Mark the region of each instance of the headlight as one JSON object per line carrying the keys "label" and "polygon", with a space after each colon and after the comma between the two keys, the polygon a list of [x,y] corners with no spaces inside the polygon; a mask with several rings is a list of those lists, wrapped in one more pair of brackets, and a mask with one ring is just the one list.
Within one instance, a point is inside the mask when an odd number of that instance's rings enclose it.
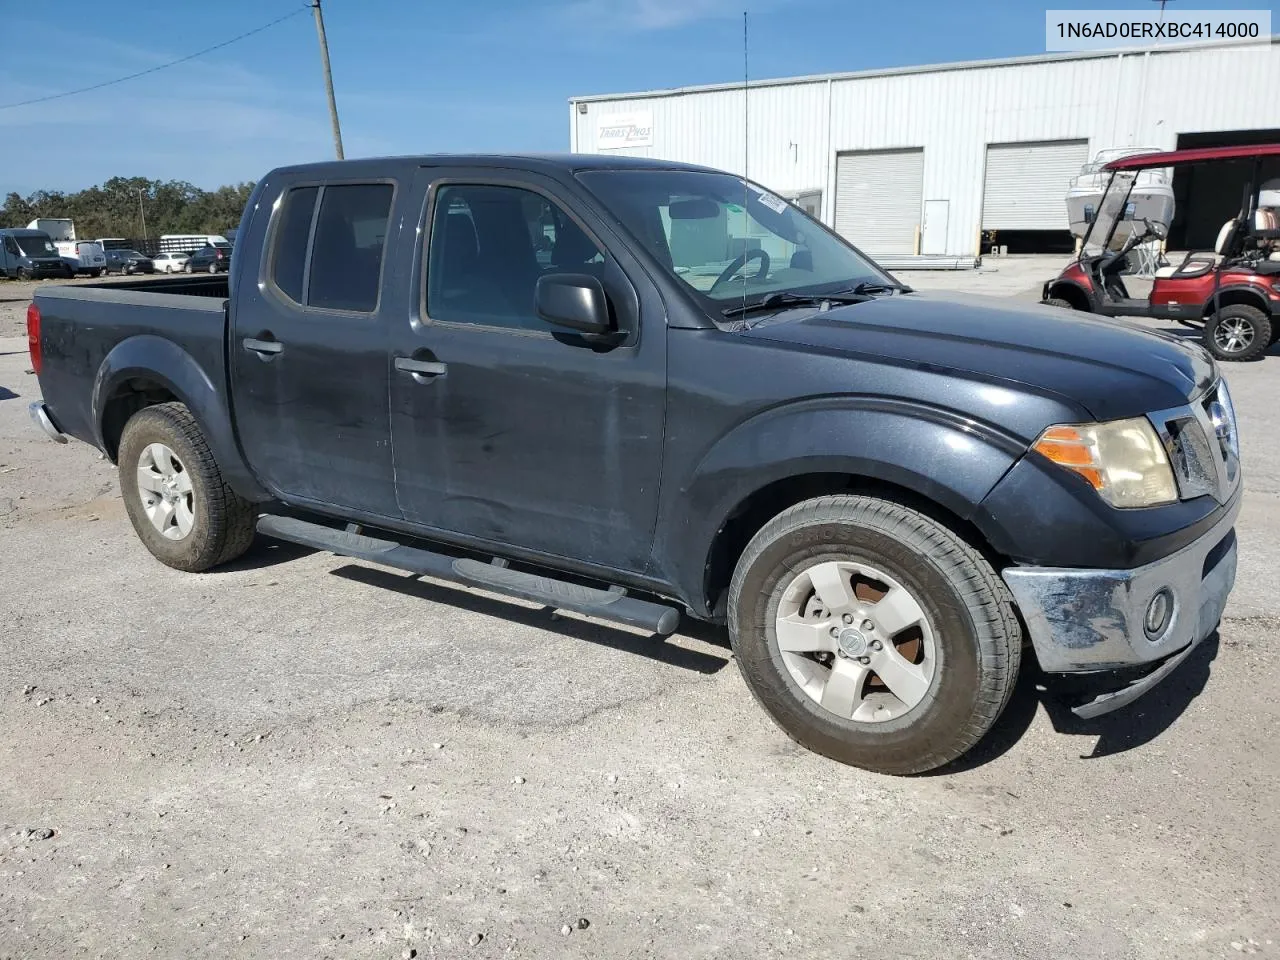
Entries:
{"label": "headlight", "polygon": [[1143,417],[1095,424],[1056,425],[1045,430],[1032,447],[1042,455],[1085,479],[1112,506],[1122,508],[1145,507],[1175,502],[1178,498],[1177,486],[1164,448],[1150,423]]}

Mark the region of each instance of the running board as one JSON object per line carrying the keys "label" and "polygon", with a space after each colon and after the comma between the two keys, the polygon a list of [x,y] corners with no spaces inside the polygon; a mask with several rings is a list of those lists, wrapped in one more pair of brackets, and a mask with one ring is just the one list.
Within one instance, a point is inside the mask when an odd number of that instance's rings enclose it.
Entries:
{"label": "running board", "polygon": [[627,596],[625,589],[615,586],[603,590],[510,569],[500,557],[488,564],[475,559],[457,558],[362,534],[359,527],[342,530],[285,516],[265,515],[259,518],[256,529],[264,535],[344,556],[482,589],[546,605],[555,609],[571,611],[644,629],[665,636],[675,631],[679,621],[679,612],[672,607]]}

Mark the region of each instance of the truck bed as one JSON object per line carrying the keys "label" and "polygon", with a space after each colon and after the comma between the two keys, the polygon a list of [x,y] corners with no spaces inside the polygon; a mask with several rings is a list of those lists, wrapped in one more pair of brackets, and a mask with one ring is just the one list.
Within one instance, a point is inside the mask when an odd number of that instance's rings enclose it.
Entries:
{"label": "truck bed", "polygon": [[103,446],[97,433],[95,412],[112,398],[100,395],[103,376],[117,365],[108,359],[121,344],[130,340],[127,363],[132,367],[149,354],[182,352],[190,357],[192,373],[206,380],[218,391],[225,390],[227,378],[224,342],[229,279],[224,275],[139,280],[113,283],[48,286],[36,289],[34,301],[40,315],[43,350],[42,388],[46,405],[55,423],[63,432],[96,446]]}

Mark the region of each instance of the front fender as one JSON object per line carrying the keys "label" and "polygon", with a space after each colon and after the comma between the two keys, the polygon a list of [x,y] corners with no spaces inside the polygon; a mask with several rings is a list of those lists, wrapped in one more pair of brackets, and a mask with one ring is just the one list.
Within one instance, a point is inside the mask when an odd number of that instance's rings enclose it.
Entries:
{"label": "front fender", "polygon": [[763,412],[735,427],[714,444],[681,485],[659,524],[654,558],[668,569],[658,571],[681,589],[682,596],[695,608],[715,601],[705,596],[705,571],[717,533],[753,494],[778,481],[809,474],[844,474],[895,484],[936,503],[965,520],[972,519],[979,504],[1026,449],[1024,441],[994,425],[975,421],[942,408],[904,400],[841,397],[793,404]]}
{"label": "front fender", "polygon": [[239,451],[226,402],[206,370],[188,353],[172,341],[153,335],[138,335],[122,341],[111,350],[98,369],[92,388],[90,410],[96,444],[102,451],[110,450],[103,431],[107,406],[122,385],[136,379],[151,381],[165,388],[187,407],[199,425],[224,476],[238,495],[252,501],[262,501],[271,498],[255,478]]}

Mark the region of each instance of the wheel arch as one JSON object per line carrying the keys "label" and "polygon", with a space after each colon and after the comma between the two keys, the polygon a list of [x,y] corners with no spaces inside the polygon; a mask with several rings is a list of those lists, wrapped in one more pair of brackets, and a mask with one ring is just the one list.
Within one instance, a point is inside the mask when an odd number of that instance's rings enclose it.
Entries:
{"label": "wheel arch", "polygon": [[980,529],[978,505],[1023,453],[1026,445],[971,421],[951,420],[944,412],[911,403],[912,411],[838,408],[787,411],[743,424],[713,447],[660,522],[654,553],[662,577],[678,587],[682,598],[698,616],[721,616],[732,571],[748,542],[770,518],[804,500],[828,494],[855,493],[882,496],[934,517],[980,550],[988,551],[990,538]]}
{"label": "wheel arch", "polygon": [[1053,298],[1065,300],[1071,304],[1073,309],[1091,313],[1091,303],[1088,293],[1076,283],[1069,281],[1057,281],[1049,285],[1047,292],[1047,298]]}
{"label": "wheel arch", "polygon": [[1209,318],[1221,307],[1237,305],[1250,306],[1261,310],[1270,316],[1273,312],[1267,292],[1251,284],[1239,284],[1221,288],[1209,297],[1204,306],[1203,316]]}
{"label": "wheel arch", "polygon": [[137,411],[156,404],[175,401],[185,405],[206,438],[220,468],[235,491],[247,500],[261,501],[269,498],[252,473],[240,452],[236,441],[229,411],[221,393],[201,366],[190,354],[172,341],[154,335],[141,335],[121,341],[104,359],[93,384],[90,409],[98,446],[112,461],[116,461],[124,426]]}

